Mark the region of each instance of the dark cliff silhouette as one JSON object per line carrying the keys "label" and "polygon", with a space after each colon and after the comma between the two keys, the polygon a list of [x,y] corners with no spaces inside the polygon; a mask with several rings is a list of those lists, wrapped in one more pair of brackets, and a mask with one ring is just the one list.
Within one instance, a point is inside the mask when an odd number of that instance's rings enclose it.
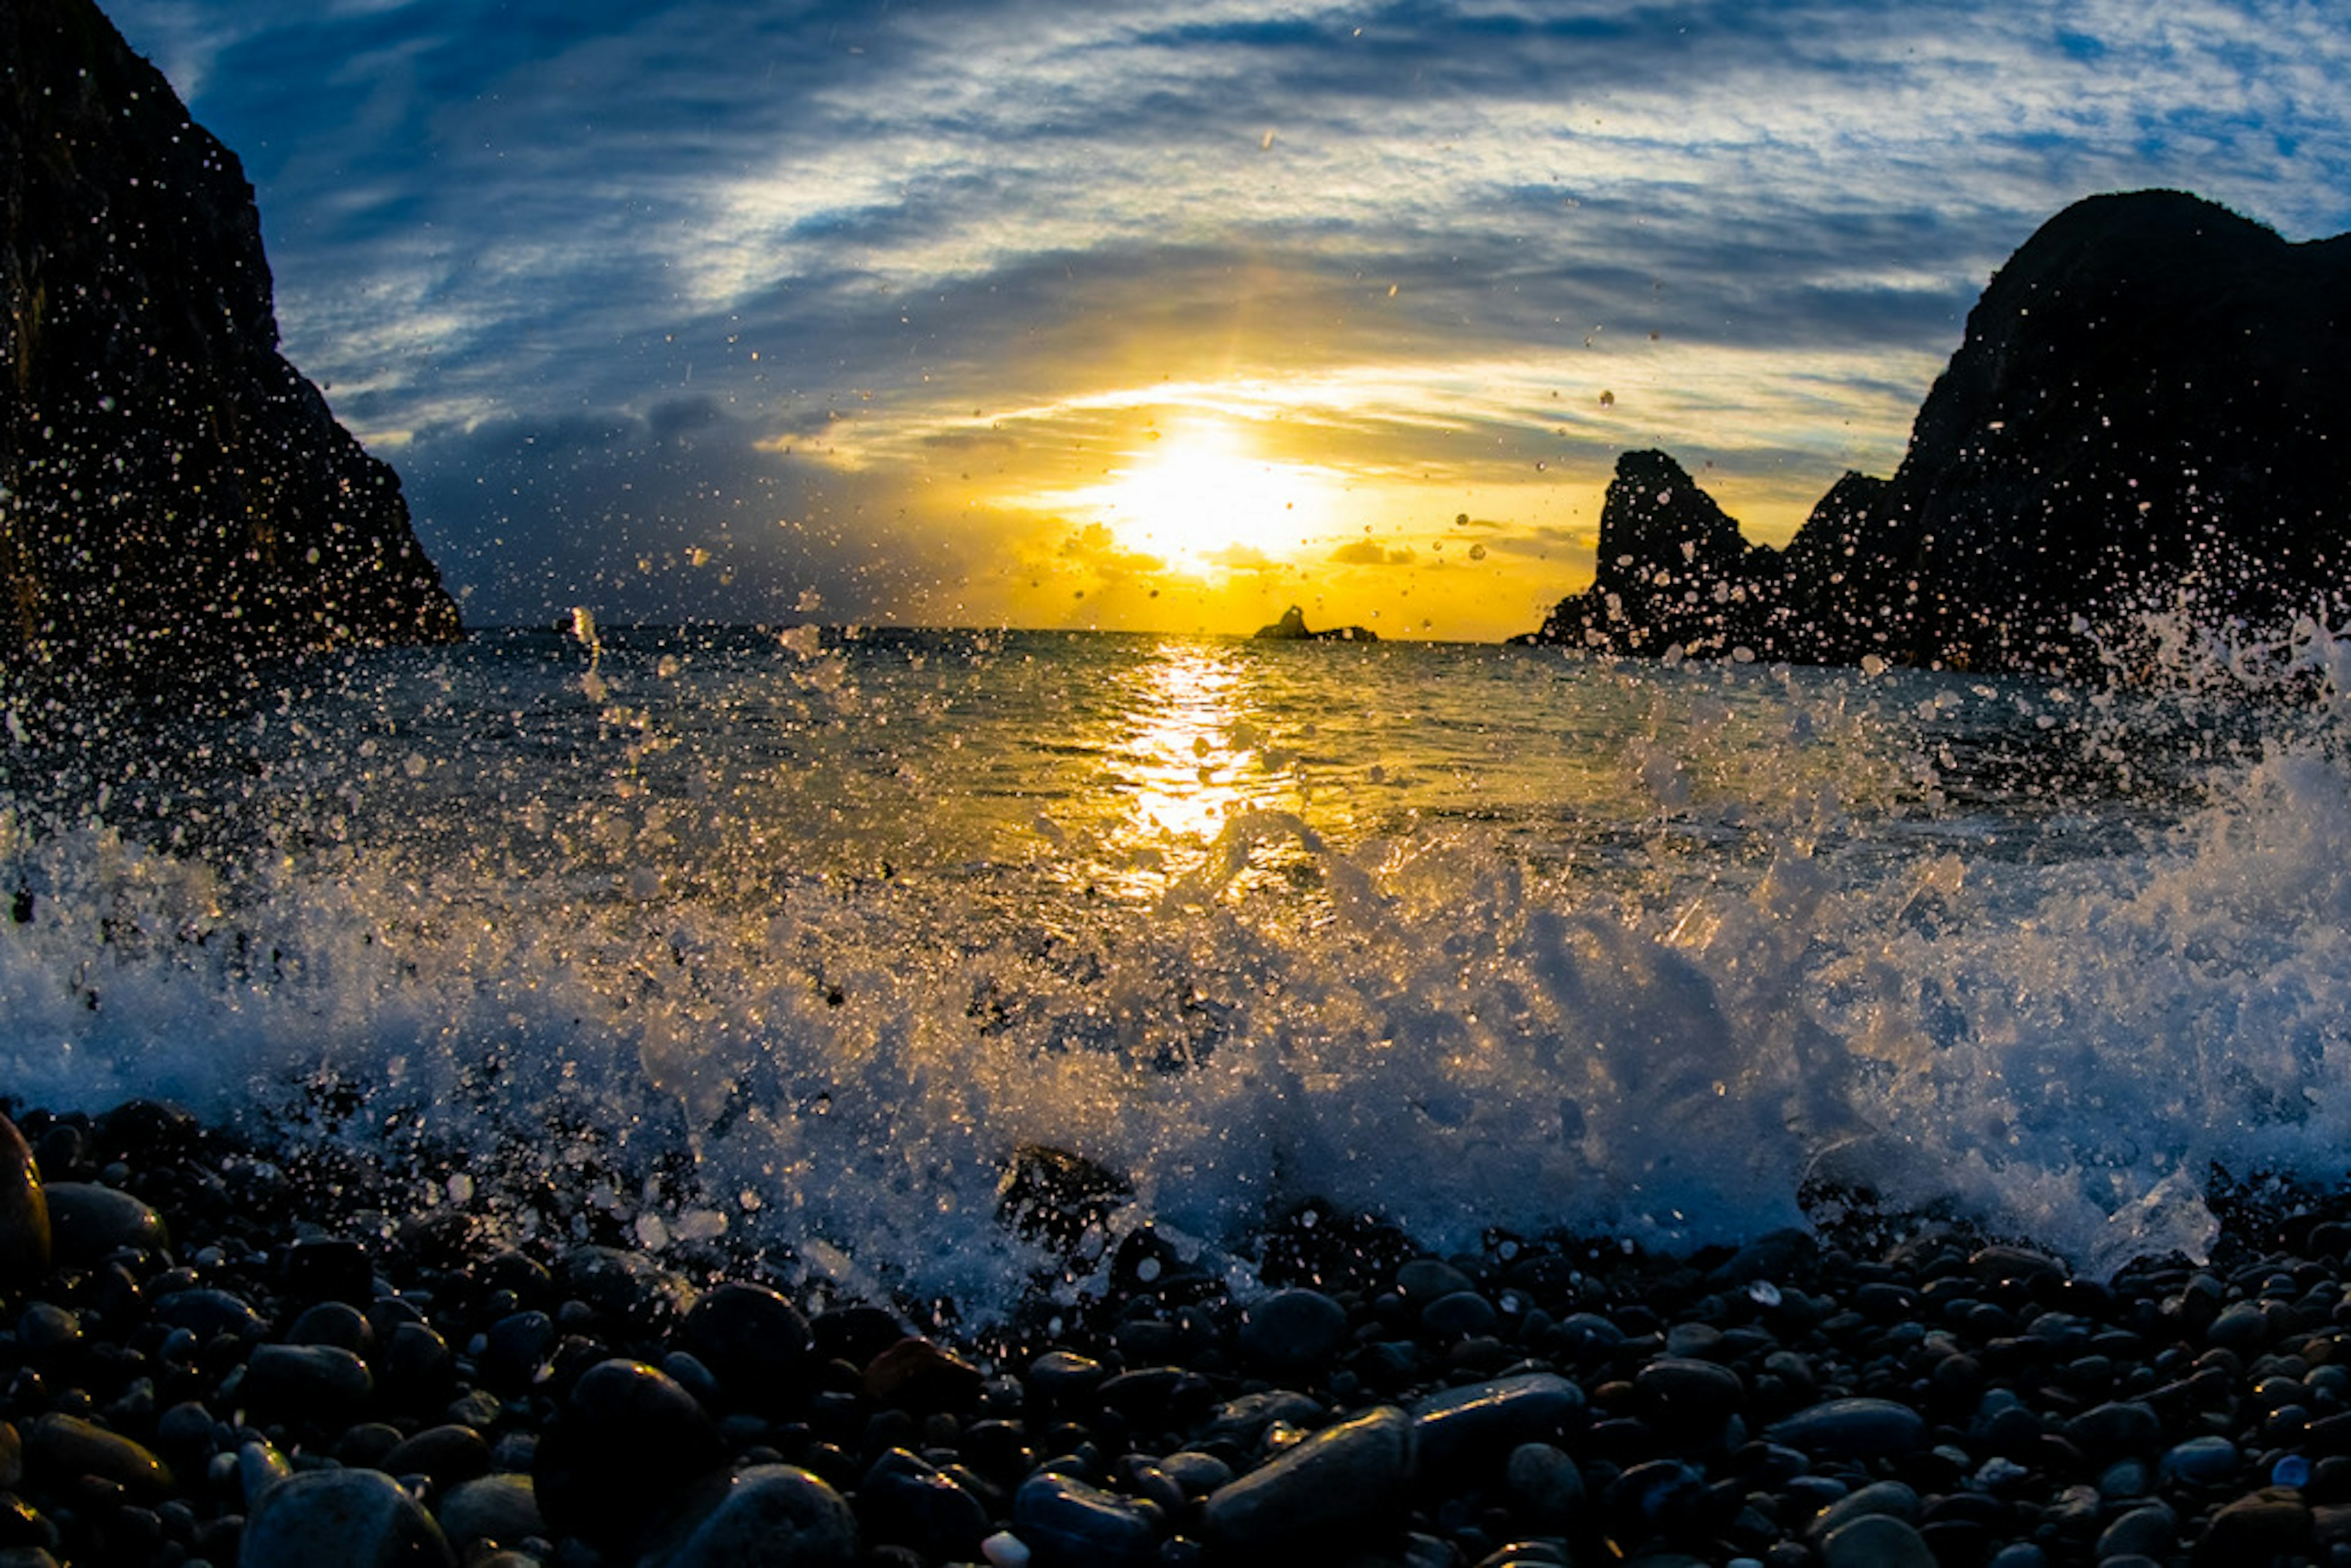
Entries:
{"label": "dark cliff silhouette", "polygon": [[190,118],[162,75],[132,52],[91,0],[10,0],[0,11],[0,668],[99,678],[216,672],[261,655],[350,643],[447,641],[462,634],[456,610],[413,534],[396,476],[337,424],[319,392],[278,354],[272,291],[252,190],[235,157]]}
{"label": "dark cliff silhouette", "polygon": [[2179,192],[2146,192],[2083,200],[2043,225],[1997,275],[1968,319],[1965,340],[1919,410],[1906,458],[1889,480],[1846,475],[1782,552],[1750,547],[1663,453],[1626,454],[1607,496],[1593,588],[1562,601],[1536,637],[1621,652],[1729,653],[1846,664],[1875,654],[1894,663],[1991,670],[2064,670],[2128,662],[2149,610],[2181,611],[2207,624],[2280,631],[2297,614],[2339,615],[2351,601],[2351,235],[2296,245],[2228,210]]}
{"label": "dark cliff silhouette", "polygon": [[1301,608],[1294,605],[1290,607],[1277,622],[1259,628],[1253,635],[1256,640],[1277,641],[1334,641],[1377,642],[1377,634],[1366,628],[1356,626],[1309,630]]}

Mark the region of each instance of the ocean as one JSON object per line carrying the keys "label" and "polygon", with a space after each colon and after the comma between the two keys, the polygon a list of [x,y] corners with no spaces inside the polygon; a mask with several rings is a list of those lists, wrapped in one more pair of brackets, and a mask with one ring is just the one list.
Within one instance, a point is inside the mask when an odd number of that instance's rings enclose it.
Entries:
{"label": "ocean", "polygon": [[[2161,680],[2122,688],[1916,671],[1612,661],[1557,649],[1399,643],[1295,644],[1086,632],[608,628],[493,632],[448,648],[361,653],[291,668],[234,712],[78,726],[9,712],[0,854],[0,1088],[18,1104],[98,1110],[131,1096],[170,1097],[287,1152],[345,1145],[402,1162],[413,1213],[455,1209],[516,1243],[616,1230],[657,1253],[740,1246],[830,1292],[952,1299],[977,1315],[1004,1311],[1049,1268],[1073,1296],[1124,1233],[1142,1228],[1246,1291],[1263,1228],[1307,1200],[1396,1223],[1434,1252],[1562,1229],[1652,1249],[1740,1242],[1858,1200],[1955,1215],[2095,1270],[2210,1241],[2215,1179],[2343,1179],[2351,1142],[2351,776],[2345,648],[2312,627],[2283,651],[2168,643]],[[1124,1180],[1133,1195],[1061,1260],[997,1218],[1007,1170],[1033,1148],[1067,1151]]]}

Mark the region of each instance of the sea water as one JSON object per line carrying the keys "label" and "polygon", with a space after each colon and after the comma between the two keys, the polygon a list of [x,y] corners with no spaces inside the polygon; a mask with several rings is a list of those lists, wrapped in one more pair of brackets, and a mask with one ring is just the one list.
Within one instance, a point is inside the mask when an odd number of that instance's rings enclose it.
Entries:
{"label": "sea water", "polygon": [[1903,671],[1602,660],[1555,649],[1015,632],[594,629],[488,632],[449,648],[372,653],[287,669],[248,704],[138,724],[11,711],[0,859],[0,1092],[61,1110],[166,1096],[282,1147],[340,1142],[408,1164],[413,1209],[463,1208],[504,1239],[557,1243],[615,1226],[646,1249],[743,1246],[830,1291],[951,1298],[980,1315],[1005,1308],[1046,1260],[996,1214],[999,1186],[1022,1149],[1062,1149],[1123,1177],[1134,1190],[1062,1279],[1144,1224],[1245,1287],[1260,1228],[1307,1198],[1391,1219],[1436,1250],[1557,1229],[1681,1248],[1815,1222],[1818,1194],[1873,1190],[1894,1207],[1941,1207],[2095,1270],[2210,1242],[2215,1171],[2340,1180],[2351,1145],[2351,791],[2342,648],[2314,626],[2277,649],[2174,647],[2159,680],[2123,687]]}

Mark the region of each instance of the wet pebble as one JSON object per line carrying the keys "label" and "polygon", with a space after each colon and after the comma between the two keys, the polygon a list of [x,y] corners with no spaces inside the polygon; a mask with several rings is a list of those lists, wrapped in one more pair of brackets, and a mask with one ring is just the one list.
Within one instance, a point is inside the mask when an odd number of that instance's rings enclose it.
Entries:
{"label": "wet pebble", "polygon": [[366,1364],[353,1352],[332,1345],[272,1343],[256,1346],[247,1359],[240,1395],[256,1408],[276,1416],[323,1422],[350,1421],[365,1409],[374,1390],[374,1378]]}
{"label": "wet pebble", "polygon": [[168,1229],[158,1211],[131,1194],[97,1184],[53,1181],[44,1184],[43,1192],[51,1233],[53,1260],[60,1266],[91,1267],[120,1249],[160,1252],[168,1247]]}
{"label": "wet pebble", "polygon": [[1211,1539],[1242,1552],[1262,1552],[1369,1525],[1401,1504],[1403,1490],[1414,1474],[1413,1422],[1402,1410],[1384,1406],[1318,1433],[1210,1495],[1205,1506],[1204,1525]]}
{"label": "wet pebble", "polygon": [[1819,1457],[1858,1458],[1876,1455],[1909,1453],[1925,1445],[1928,1427],[1923,1416],[1907,1406],[1876,1397],[1847,1397],[1820,1403],[1774,1424],[1767,1430],[1772,1440]]}
{"label": "wet pebble", "polygon": [[810,1471],[787,1465],[756,1466],[704,1486],[689,1516],[638,1561],[638,1568],[849,1568],[860,1553],[856,1520],[839,1492]]}
{"label": "wet pebble", "polygon": [[1940,1568],[1935,1554],[1915,1527],[1902,1519],[1881,1513],[1853,1519],[1823,1535],[1819,1543],[1819,1556],[1825,1568]]}
{"label": "wet pebble", "polygon": [[479,1476],[447,1488],[434,1511],[447,1540],[463,1554],[483,1542],[513,1542],[549,1534],[549,1529],[538,1508],[530,1478],[521,1473],[504,1472]]}
{"label": "wet pebble", "polygon": [[42,1180],[33,1151],[13,1121],[0,1114],[0,1290],[28,1285],[48,1272],[52,1252],[52,1228]]}
{"label": "wet pebble", "polygon": [[1157,1550],[1159,1531],[1153,1516],[1136,1505],[1073,1477],[1040,1472],[1023,1483],[1015,1495],[1012,1507],[1012,1531],[1040,1568],[1136,1568],[1151,1561]]}
{"label": "wet pebble", "polygon": [[681,1333],[684,1344],[711,1372],[731,1401],[749,1407],[777,1405],[803,1391],[817,1364],[809,1321],[789,1299],[772,1288],[739,1281],[722,1284],[700,1297],[684,1318]]}
{"label": "wet pebble", "polygon": [[268,1490],[254,1507],[245,1525],[237,1560],[238,1568],[319,1568],[324,1563],[344,1568],[455,1568],[456,1559],[435,1520],[389,1477],[372,1469],[331,1469],[298,1473]]}
{"label": "wet pebble", "polygon": [[560,1413],[538,1444],[533,1470],[535,1496],[550,1526],[608,1550],[624,1546],[655,1521],[693,1480],[717,1469],[725,1459],[724,1444],[706,1413],[679,1385],[652,1366],[622,1358],[597,1363],[577,1380]]}
{"label": "wet pebble", "polygon": [[1331,1296],[1311,1289],[1295,1288],[1274,1291],[1249,1305],[1237,1337],[1239,1349],[1250,1361],[1280,1372],[1304,1371],[1322,1364],[1334,1354],[1348,1332],[1346,1311]]}

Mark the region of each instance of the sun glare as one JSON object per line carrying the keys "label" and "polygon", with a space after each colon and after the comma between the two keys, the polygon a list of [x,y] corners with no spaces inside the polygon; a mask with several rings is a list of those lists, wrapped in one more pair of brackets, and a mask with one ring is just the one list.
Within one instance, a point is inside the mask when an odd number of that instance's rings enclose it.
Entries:
{"label": "sun glare", "polygon": [[1197,571],[1292,555],[1331,528],[1341,485],[1330,471],[1311,465],[1271,461],[1251,455],[1229,425],[1204,424],[1176,429],[1128,466],[1113,470],[1105,482],[1072,498],[1109,528],[1124,548],[1156,557],[1172,568]]}

